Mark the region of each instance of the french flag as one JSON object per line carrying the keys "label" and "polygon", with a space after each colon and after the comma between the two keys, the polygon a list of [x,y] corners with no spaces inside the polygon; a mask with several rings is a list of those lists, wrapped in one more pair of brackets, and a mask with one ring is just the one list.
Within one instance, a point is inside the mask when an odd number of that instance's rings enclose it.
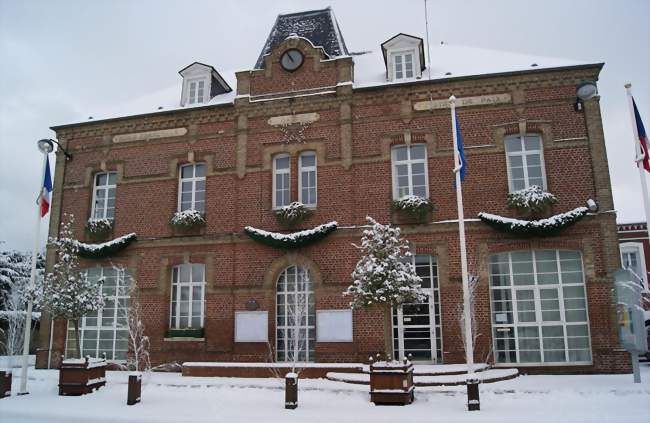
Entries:
{"label": "french flag", "polygon": [[646,171],[650,173],[650,154],[648,150],[648,140],[647,135],[636,104],[632,97],[632,101],[637,132],[638,139],[640,150],[640,155],[637,159],[637,165],[642,161],[643,167]]}
{"label": "french flag", "polygon": [[52,186],[52,182],[49,163],[49,159],[50,158],[46,157],[45,170],[45,174],[44,179],[43,186],[40,198],[40,203],[41,217],[44,217],[48,212],[50,207],[51,199]]}

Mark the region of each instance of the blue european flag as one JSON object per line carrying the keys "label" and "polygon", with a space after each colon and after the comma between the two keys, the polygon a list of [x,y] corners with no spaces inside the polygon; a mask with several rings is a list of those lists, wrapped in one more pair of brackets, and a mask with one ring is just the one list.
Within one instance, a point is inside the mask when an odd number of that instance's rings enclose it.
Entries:
{"label": "blue european flag", "polygon": [[460,170],[460,178],[462,182],[465,177],[467,164],[464,152],[464,144],[463,139],[460,128],[459,120],[456,112],[454,109],[456,125],[455,131],[456,130],[457,143],[458,149],[458,153],[461,165]]}

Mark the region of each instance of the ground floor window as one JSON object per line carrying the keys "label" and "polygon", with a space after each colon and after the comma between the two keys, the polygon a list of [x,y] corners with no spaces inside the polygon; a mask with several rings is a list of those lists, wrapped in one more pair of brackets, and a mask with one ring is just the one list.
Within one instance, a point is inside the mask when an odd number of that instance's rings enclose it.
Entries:
{"label": "ground floor window", "polygon": [[204,320],[204,310],[205,264],[187,263],[181,265],[175,266],[172,271],[171,299],[170,312],[170,328],[174,329],[199,328],[203,328]]}
{"label": "ground floor window", "polygon": [[556,364],[565,363],[586,364],[591,362],[590,338],[582,259],[581,254],[575,251],[549,250],[534,250],[502,253],[492,256],[490,260],[490,283],[493,336],[495,356],[498,363],[533,363]]}
{"label": "ground floor window", "polygon": [[276,340],[276,355],[278,361],[315,361],[316,323],[315,305],[312,278],[308,269],[298,266],[291,266],[284,270],[280,275],[277,281]]}
{"label": "ground floor window", "polygon": [[[87,269],[87,276],[90,280],[98,283],[102,280],[102,293],[106,296],[104,307],[83,317],[79,322],[80,342],[82,356],[101,357],[104,353],[107,359],[118,361],[126,360],[128,349],[128,336],[127,315],[129,303],[130,276],[126,270],[110,267]],[[69,322],[65,356],[70,356],[76,354],[76,344],[74,326],[73,322]]]}
{"label": "ground floor window", "polygon": [[413,262],[417,274],[422,280],[422,288],[428,297],[424,302],[404,305],[398,309],[393,309],[393,342],[394,356],[401,359],[410,356],[415,361],[433,362],[437,363],[442,361],[442,347],[440,306],[437,262],[436,257],[428,255],[414,255]]}

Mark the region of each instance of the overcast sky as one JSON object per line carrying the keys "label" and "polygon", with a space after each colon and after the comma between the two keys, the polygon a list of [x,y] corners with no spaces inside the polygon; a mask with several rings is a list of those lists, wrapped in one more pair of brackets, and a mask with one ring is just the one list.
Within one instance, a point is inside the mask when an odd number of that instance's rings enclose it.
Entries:
{"label": "overcast sky", "polygon": [[[74,122],[177,83],[180,94],[180,69],[194,61],[209,63],[219,70],[251,69],[278,14],[333,6],[349,51],[379,48],[379,44],[399,32],[425,37],[423,0],[386,1],[382,0],[224,1],[28,1],[0,0],[0,241],[6,241],[0,248],[30,249],[33,245],[34,209],[39,183],[40,156],[35,145],[37,139],[55,137],[49,127],[55,123]],[[449,1],[429,0],[430,43],[440,42],[524,53],[606,63],[600,77],[599,88],[614,196],[619,222],[644,221],[638,173],[632,161],[633,155],[631,124],[623,84],[631,81],[638,106],[650,131],[650,0],[546,0],[542,1],[498,0]],[[42,238],[44,243],[47,221],[43,220]]]}

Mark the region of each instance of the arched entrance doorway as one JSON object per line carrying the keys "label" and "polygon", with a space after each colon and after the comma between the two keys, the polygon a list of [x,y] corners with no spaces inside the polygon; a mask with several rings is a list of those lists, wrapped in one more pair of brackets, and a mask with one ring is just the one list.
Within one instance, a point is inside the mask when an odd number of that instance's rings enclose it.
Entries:
{"label": "arched entrance doorway", "polygon": [[300,266],[290,266],[281,272],[277,280],[276,291],[276,360],[281,361],[298,361],[303,362],[314,361],[315,356],[316,322],[315,304],[312,278],[308,269]]}

